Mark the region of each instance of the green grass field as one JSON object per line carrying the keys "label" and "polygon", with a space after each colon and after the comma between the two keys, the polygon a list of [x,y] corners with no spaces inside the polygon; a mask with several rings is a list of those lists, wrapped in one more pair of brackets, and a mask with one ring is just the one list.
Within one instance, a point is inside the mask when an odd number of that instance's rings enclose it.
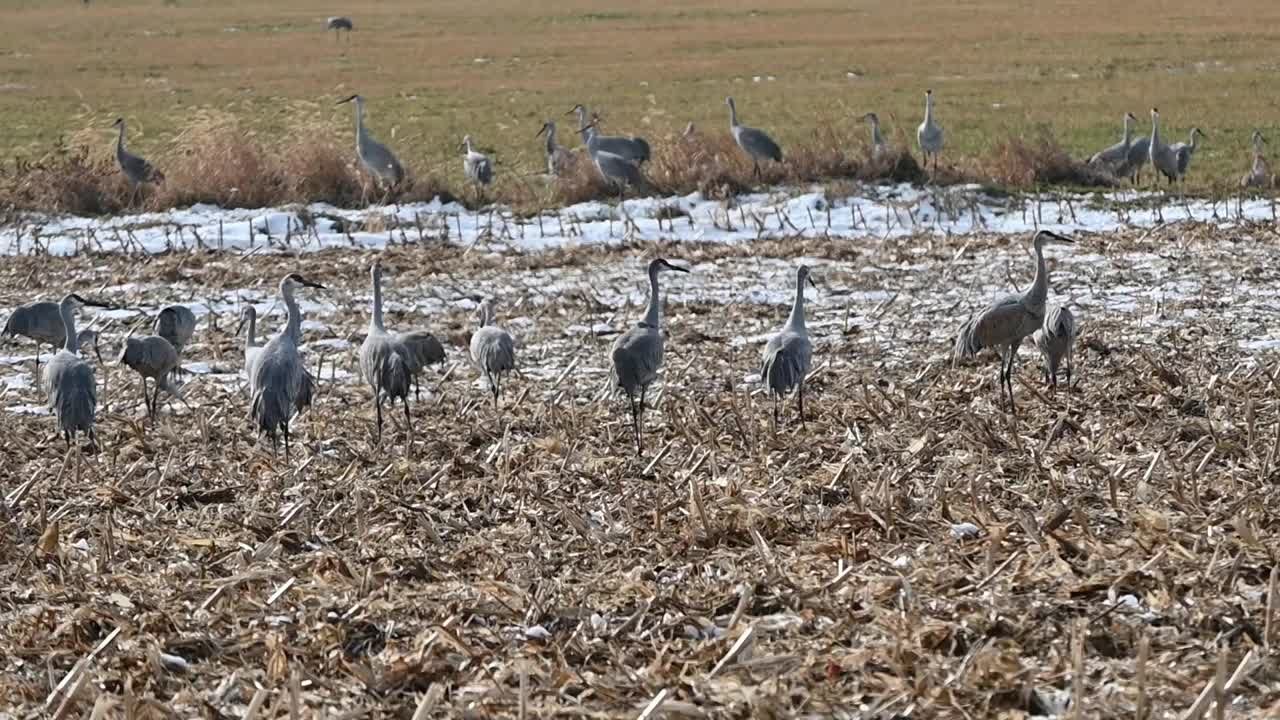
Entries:
{"label": "green grass field", "polygon": [[[331,103],[356,91],[368,97],[370,128],[417,171],[461,175],[457,143],[466,131],[497,155],[502,172],[535,172],[542,164],[535,133],[543,118],[561,115],[579,100],[603,113],[607,131],[640,133],[657,138],[677,132],[690,121],[717,133],[728,125],[723,96],[736,95],[744,122],[766,128],[786,147],[804,143],[818,127],[839,123],[861,138],[856,116],[875,109],[895,137],[913,138],[926,86],[937,90],[939,119],[949,134],[946,157],[955,163],[980,162],[999,140],[1050,130],[1070,152],[1084,155],[1116,140],[1123,111],[1137,113],[1143,132],[1149,107],[1160,106],[1169,136],[1181,142],[1194,123],[1209,134],[1190,181],[1202,187],[1235,180],[1248,168],[1248,133],[1278,127],[1272,94],[1280,64],[1273,55],[1280,32],[1280,5],[1256,0],[1209,4],[1183,0],[1119,4],[1094,0],[1049,3],[985,2],[843,3],[785,0],[748,7],[729,1],[631,3],[607,0],[557,2],[352,0],[330,6],[296,0],[267,3],[136,0],[46,3],[5,0],[6,42],[0,53],[0,113],[6,154],[33,158],[64,136],[100,126],[102,146],[111,145],[110,123],[119,115],[131,121],[133,148],[160,157],[198,109],[230,111],[268,142],[299,117],[319,118],[343,143],[352,140],[351,107]],[[322,30],[327,14],[350,14],[357,25],[348,45]]]}

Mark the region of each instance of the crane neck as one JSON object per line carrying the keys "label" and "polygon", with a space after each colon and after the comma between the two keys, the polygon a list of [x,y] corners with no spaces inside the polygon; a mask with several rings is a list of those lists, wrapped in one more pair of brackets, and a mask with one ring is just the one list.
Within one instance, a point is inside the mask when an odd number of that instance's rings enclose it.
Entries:
{"label": "crane neck", "polygon": [[652,329],[658,329],[660,321],[660,298],[658,277],[659,271],[657,267],[649,269],[650,296],[647,311],[640,325]]}
{"label": "crane neck", "polygon": [[1126,116],[1124,123],[1122,145],[1127,148],[1132,144],[1132,134],[1133,130],[1132,121]]}
{"label": "crane neck", "polygon": [[246,312],[246,336],[245,345],[246,349],[252,348],[256,346],[256,312],[251,305]]}
{"label": "crane neck", "polygon": [[79,349],[78,336],[75,327],[75,315],[73,302],[68,299],[65,299],[60,303],[59,310],[65,331],[65,341],[64,348],[74,355],[79,355]]}
{"label": "crane neck", "polygon": [[786,324],[786,328],[793,331],[802,332],[806,330],[804,311],[804,280],[801,276],[797,275],[797,281],[794,301],[792,307],[789,317]]}
{"label": "crane neck", "polygon": [[1158,115],[1154,114],[1152,116],[1152,128],[1150,144],[1153,147],[1158,146],[1160,142],[1159,135],[1159,122]]}
{"label": "crane neck", "polygon": [[117,148],[117,154],[123,153],[125,149],[125,127],[123,123],[119,125]]}
{"label": "crane neck", "polygon": [[557,146],[556,141],[556,129],[554,123],[547,125],[546,140],[546,150],[548,154],[554,154]]}
{"label": "crane neck", "polygon": [[872,142],[873,146],[878,146],[884,144],[878,120],[872,119],[871,124]]}
{"label": "crane neck", "polygon": [[284,332],[295,344],[301,337],[301,312],[294,295],[292,285],[285,281],[280,286],[281,293],[287,310],[287,324]]}
{"label": "crane neck", "polygon": [[736,112],[736,105],[731,97],[728,102],[730,113],[730,127],[738,127],[739,124]]}
{"label": "crane neck", "polygon": [[363,104],[361,100],[358,99],[354,102],[355,106],[355,119],[357,143],[358,148],[360,143],[363,140],[365,131],[363,124]]}
{"label": "crane neck", "polygon": [[1192,151],[1196,150],[1198,146],[1198,139],[1199,133],[1194,130],[1190,133],[1189,146]]}
{"label": "crane neck", "polygon": [[924,121],[925,125],[932,125],[932,118],[933,100],[931,94],[926,94]]}
{"label": "crane neck", "polygon": [[380,331],[384,330],[383,309],[380,275],[376,270],[372,274],[373,296],[373,306],[370,324],[370,331],[376,330]]}
{"label": "crane neck", "polygon": [[1036,270],[1031,284],[1025,294],[1027,304],[1033,306],[1042,306],[1047,302],[1048,282],[1048,273],[1043,252],[1043,241],[1037,237],[1034,243],[1034,248],[1036,259]]}

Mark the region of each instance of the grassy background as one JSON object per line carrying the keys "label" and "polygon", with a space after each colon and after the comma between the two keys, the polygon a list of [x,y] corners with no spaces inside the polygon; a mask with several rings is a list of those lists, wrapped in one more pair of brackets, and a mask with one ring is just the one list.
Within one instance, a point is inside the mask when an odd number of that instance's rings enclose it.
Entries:
{"label": "grassy background", "polygon": [[[90,3],[0,0],[6,21],[6,47],[0,51],[0,115],[5,155],[33,157],[74,132],[110,148],[112,119],[123,114],[130,122],[133,149],[155,157],[203,110],[231,111],[268,146],[303,116],[353,144],[350,106],[332,107],[333,101],[356,91],[368,97],[371,130],[417,171],[460,177],[458,142],[465,131],[496,153],[502,173],[533,173],[543,166],[535,132],[544,117],[558,117],[579,100],[604,114],[606,131],[662,136],[676,133],[692,120],[704,131],[723,132],[728,122],[723,95],[736,95],[744,122],[769,129],[785,147],[807,141],[818,126],[840,124],[863,136],[855,116],[876,109],[893,137],[912,137],[920,118],[923,88],[935,87],[950,160],[985,157],[998,140],[1050,131],[1073,153],[1086,154],[1118,139],[1120,115],[1131,110],[1145,121],[1147,108],[1159,106],[1170,137],[1181,141],[1194,123],[1210,136],[1190,176],[1193,185],[1233,182],[1248,168],[1248,134],[1257,126],[1279,139],[1273,97],[1280,70],[1273,51],[1280,39],[1280,4],[1253,0],[1209,4],[1184,0],[1119,3],[1088,0],[1054,2],[921,0],[905,3],[780,0],[768,3],[582,0],[548,3],[505,0],[348,0],[330,5],[299,0],[200,2],[189,0],[94,0]],[[348,45],[323,31],[327,14],[350,14],[357,25]],[[577,144],[562,131],[562,144]]]}

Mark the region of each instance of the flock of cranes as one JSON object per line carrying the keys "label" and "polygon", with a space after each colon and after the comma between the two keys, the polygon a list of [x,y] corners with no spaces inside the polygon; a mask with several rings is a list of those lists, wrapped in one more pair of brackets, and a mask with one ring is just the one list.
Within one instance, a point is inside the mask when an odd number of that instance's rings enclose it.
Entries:
{"label": "flock of cranes", "polygon": [[[1067,307],[1048,308],[1048,274],[1043,253],[1046,242],[1072,243],[1070,238],[1042,229],[1033,238],[1036,265],[1033,280],[1024,292],[1002,296],[961,324],[954,341],[953,364],[988,348],[1001,354],[998,384],[1014,413],[1012,374],[1018,348],[1031,336],[1045,359],[1045,380],[1054,386],[1063,361],[1070,388],[1072,351],[1076,337],[1076,322]],[[324,286],[293,271],[282,278],[278,289],[287,314],[285,325],[263,346],[256,345],[256,313],[251,305],[244,309],[237,333],[245,329],[244,368],[250,399],[249,414],[257,430],[271,439],[273,448],[282,437],[287,458],[290,452],[290,422],[313,403],[317,384],[301,357],[302,315],[296,295],[306,289],[324,290]],[[58,303],[36,302],[15,309],[2,332],[62,346],[45,367],[42,382],[59,428],[69,446],[78,434],[87,435],[91,445],[96,444],[94,425],[97,403],[95,371],[79,350],[84,342],[99,343],[98,333],[76,331],[76,312],[81,306],[113,307],[71,292]],[[402,402],[408,434],[414,433],[409,394],[417,395],[417,378],[429,365],[445,361],[444,346],[427,330],[392,332],[384,325],[381,262],[371,264],[372,301],[368,331],[358,353],[360,377],[370,388],[375,409],[377,442],[381,443],[384,403]],[[664,361],[665,340],[661,322],[660,274],[670,271],[688,273],[688,269],[657,257],[648,264],[649,299],[642,319],[617,337],[610,350],[610,386],[626,395],[637,453],[643,452],[643,416],[649,389],[657,380]],[[182,401],[181,388],[174,382],[181,352],[194,335],[196,317],[186,306],[170,305],[158,312],[151,336],[125,338],[117,361],[140,375],[147,414],[157,415],[161,389]],[[794,301],[784,326],[765,343],[760,369],[761,380],[773,400],[773,423],[780,423],[779,401],[794,392],[800,424],[804,424],[804,385],[812,364],[813,345],[805,324],[805,287],[818,287],[807,265],[796,268]],[[495,411],[499,408],[504,376],[517,368],[516,344],[510,333],[495,324],[494,300],[487,298],[478,306],[478,325],[470,339],[470,361],[492,392]],[[150,392],[146,380],[156,383]]]}
{"label": "flock of cranes", "polygon": [[[1159,110],[1151,109],[1151,136],[1134,137],[1135,116],[1131,113],[1124,114],[1122,141],[1090,156],[1087,164],[1138,184],[1143,167],[1149,165],[1171,185],[1185,179],[1200,139],[1207,136],[1200,128],[1192,128],[1188,142],[1168,144],[1160,137]],[[587,156],[603,181],[623,194],[628,188],[643,191],[650,187],[642,168],[651,157],[651,146],[643,137],[601,135],[598,115],[590,114],[585,106],[579,103],[565,115],[574,116]],[[380,202],[384,203],[405,178],[404,166],[391,150],[371,136],[364,122],[365,99],[356,93],[338,102],[355,104],[356,155],[361,168],[383,192]],[[729,130],[736,144],[752,163],[753,178],[761,177],[761,162],[783,163],[781,146],[764,130],[739,124],[735,100],[728,96],[725,101],[729,109]],[[932,159],[931,179],[936,179],[940,155],[945,147],[945,133],[935,116],[933,90],[925,92],[924,116],[915,136],[927,170]],[[119,131],[116,151],[118,162],[132,189],[128,205],[132,206],[143,184],[163,182],[163,175],[146,160],[125,150],[125,122],[119,118],[115,124]],[[471,134],[466,134],[461,145],[465,178],[475,186],[478,201],[495,177],[493,159],[475,149]],[[544,153],[548,176],[564,175],[575,163],[575,155],[557,142],[555,121],[545,120],[535,137],[545,136]],[[1250,170],[1240,180],[1241,188],[1266,187],[1275,183],[1263,154],[1264,138],[1256,129],[1252,137],[1253,160]],[[871,157],[882,157],[891,150],[882,133],[878,115],[873,112],[861,116],[871,127]],[[345,18],[330,18],[330,28],[350,27],[350,21]],[[361,202],[368,202],[367,188]],[[346,26],[333,23],[346,20]]]}

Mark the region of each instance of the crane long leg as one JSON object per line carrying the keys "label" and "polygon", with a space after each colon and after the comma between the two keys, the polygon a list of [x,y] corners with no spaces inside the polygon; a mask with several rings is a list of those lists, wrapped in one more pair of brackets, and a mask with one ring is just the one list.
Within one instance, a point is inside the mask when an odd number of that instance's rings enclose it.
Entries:
{"label": "crane long leg", "polygon": [[413,425],[410,410],[407,394],[402,399],[404,409],[406,424],[410,438],[411,439],[413,435]]}
{"label": "crane long leg", "polygon": [[634,394],[629,391],[627,393],[632,417],[633,433],[635,438],[637,454],[638,456],[642,454],[642,443],[640,425],[640,414]]}
{"label": "crane long leg", "polygon": [[797,392],[799,417],[802,428],[806,426],[804,407],[804,384],[802,378],[799,384]]}
{"label": "crane long leg", "polygon": [[382,411],[382,399],[381,394],[375,389],[376,422],[376,440],[380,445],[381,437],[381,433],[383,424]]}
{"label": "crane long leg", "polygon": [[158,379],[155,383],[151,403],[152,417],[153,423],[158,415],[158,399],[161,388],[161,383]]}
{"label": "crane long leg", "polygon": [[288,462],[290,455],[290,432],[288,422],[287,420],[281,423],[281,426],[284,438],[286,461]]}
{"label": "crane long leg", "polygon": [[152,416],[150,400],[150,396],[148,391],[146,377],[142,375],[141,379],[142,391],[144,401],[144,405],[148,418]]}

